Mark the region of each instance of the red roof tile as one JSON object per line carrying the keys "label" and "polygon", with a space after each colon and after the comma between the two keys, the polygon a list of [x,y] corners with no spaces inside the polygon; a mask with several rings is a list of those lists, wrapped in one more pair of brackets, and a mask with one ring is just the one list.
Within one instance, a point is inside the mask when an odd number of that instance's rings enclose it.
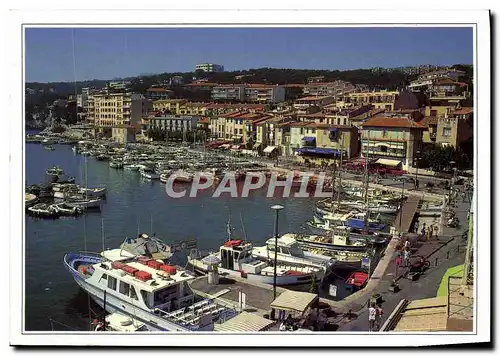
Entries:
{"label": "red roof tile", "polygon": [[438,121],[438,118],[434,116],[426,116],[428,117],[424,117],[419,123],[424,127],[429,127],[429,125],[437,125]]}
{"label": "red roof tile", "polygon": [[423,126],[406,117],[386,117],[380,116],[378,117],[372,117],[362,124],[362,127],[379,127],[400,128],[417,128],[424,129]]}
{"label": "red roof tile", "polygon": [[458,109],[451,113],[451,115],[464,115],[473,113],[473,108],[471,107],[463,107],[465,108]]}

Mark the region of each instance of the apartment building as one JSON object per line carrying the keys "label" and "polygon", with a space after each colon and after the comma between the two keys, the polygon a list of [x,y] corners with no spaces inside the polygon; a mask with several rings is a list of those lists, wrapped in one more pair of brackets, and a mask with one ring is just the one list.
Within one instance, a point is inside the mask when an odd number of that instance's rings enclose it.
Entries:
{"label": "apartment building", "polygon": [[112,127],[112,139],[113,141],[121,144],[132,143],[136,142],[136,127],[131,125],[118,125]]}
{"label": "apartment building", "polygon": [[334,160],[339,158],[341,154],[346,159],[350,158],[358,154],[358,133],[356,128],[351,126],[323,124],[319,124],[314,122],[296,122],[290,124],[290,145],[292,149],[298,156],[298,160],[302,162],[307,161],[317,163],[330,163]]}
{"label": "apartment building", "polygon": [[152,107],[153,111],[158,112],[163,112],[171,114],[180,114],[182,109],[187,102],[186,100],[182,99],[163,99],[161,100],[157,100],[152,103]]}
{"label": "apartment building", "polygon": [[224,68],[222,65],[210,63],[202,63],[196,65],[195,70],[200,70],[204,72],[224,72]]}
{"label": "apartment building", "polygon": [[244,100],[248,102],[271,103],[277,103],[285,101],[285,97],[286,91],[284,86],[276,85],[250,84],[246,84],[244,91]]}
{"label": "apartment building", "polygon": [[148,88],[146,91],[146,98],[147,98],[153,101],[169,99],[172,94],[172,91],[168,89],[159,87],[151,87],[153,88]]}
{"label": "apartment building", "polygon": [[433,84],[436,80],[445,79],[449,79],[455,81],[465,74],[465,72],[454,69],[444,69],[442,70],[434,71],[420,75],[416,80],[410,82],[409,86],[408,86],[410,90],[421,90]]}
{"label": "apartment building", "polygon": [[464,142],[473,137],[473,107],[466,107],[464,108],[457,109],[442,117],[437,117],[436,134],[436,143],[437,143],[443,146],[450,146],[457,148]]}
{"label": "apartment building", "polygon": [[399,95],[399,91],[391,91],[383,90],[381,91],[359,92],[351,93],[347,94],[342,98],[345,103],[356,106],[363,105],[371,105],[375,108],[383,109],[389,111],[394,111],[394,104]]}
{"label": "apartment building", "polygon": [[362,155],[367,155],[371,159],[377,159],[376,163],[407,170],[414,165],[414,160],[417,151],[422,149],[424,126],[415,122],[407,117],[397,117],[377,116],[369,119],[362,124],[361,145],[361,151]]}
{"label": "apartment building", "polygon": [[152,108],[152,103],[141,94],[123,93],[107,93],[94,94],[89,102],[93,109],[92,114],[93,115],[92,120],[95,126],[104,127],[110,127],[120,125],[136,125],[140,124],[141,118],[147,114]]}
{"label": "apartment building", "polygon": [[142,118],[142,130],[145,131],[156,128],[162,130],[169,132],[179,131],[184,132],[190,131],[196,129],[201,117],[197,116],[183,115],[167,115],[160,113],[155,113],[157,114],[147,116]]}
{"label": "apartment building", "polygon": [[220,85],[214,86],[211,90],[211,99],[217,101],[233,101],[231,102],[240,101],[238,102],[244,101],[245,97],[245,85],[241,84],[229,84],[225,85]]}
{"label": "apartment building", "polygon": [[320,109],[328,105],[334,103],[335,100],[333,96],[306,96],[308,97],[303,97],[296,100],[293,105],[294,108],[299,111],[307,111],[308,108],[315,107]]}
{"label": "apartment building", "polygon": [[312,82],[305,85],[303,89],[303,94],[307,96],[331,96],[335,97],[339,95],[354,91],[356,87],[352,84],[348,82],[340,81],[336,81],[334,82],[329,82],[325,83],[319,82]]}
{"label": "apartment building", "polygon": [[118,91],[126,91],[131,88],[132,83],[129,81],[111,81],[107,83],[107,88],[112,89]]}

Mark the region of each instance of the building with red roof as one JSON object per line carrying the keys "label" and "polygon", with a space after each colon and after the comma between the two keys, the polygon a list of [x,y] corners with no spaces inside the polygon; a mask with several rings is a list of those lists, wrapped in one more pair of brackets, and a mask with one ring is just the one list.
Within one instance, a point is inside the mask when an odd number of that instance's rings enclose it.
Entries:
{"label": "building with red roof", "polygon": [[407,170],[415,164],[414,160],[417,155],[417,152],[422,150],[423,138],[423,133],[426,128],[421,124],[414,121],[407,116],[399,116],[381,115],[370,118],[361,125],[362,129],[361,138],[361,153],[363,157],[367,154],[370,159],[377,159],[376,163],[385,166]]}

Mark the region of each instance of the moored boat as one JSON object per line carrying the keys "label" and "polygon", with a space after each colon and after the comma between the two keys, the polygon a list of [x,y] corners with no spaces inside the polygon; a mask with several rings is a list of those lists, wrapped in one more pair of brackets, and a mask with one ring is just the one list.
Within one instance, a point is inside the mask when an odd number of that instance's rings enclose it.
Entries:
{"label": "moored boat", "polygon": [[74,216],[81,214],[83,211],[83,207],[74,205],[70,205],[66,203],[62,202],[64,203],[60,203],[51,205],[59,215]]}
{"label": "moored boat", "polygon": [[153,331],[213,331],[214,322],[219,322],[229,319],[239,313],[229,308],[222,306],[215,301],[202,298],[195,295],[188,286],[188,282],[194,280],[193,276],[177,268],[146,257],[136,257],[120,249],[105,250],[99,255],[79,253],[69,253],[64,256],[63,261],[65,267],[71,274],[76,283],[81,287],[102,307],[110,313],[118,313],[133,318]]}
{"label": "moored boat", "polygon": [[28,212],[32,214],[33,215],[40,217],[57,217],[58,213],[56,209],[52,206],[48,204],[42,203],[38,203],[28,208]]}

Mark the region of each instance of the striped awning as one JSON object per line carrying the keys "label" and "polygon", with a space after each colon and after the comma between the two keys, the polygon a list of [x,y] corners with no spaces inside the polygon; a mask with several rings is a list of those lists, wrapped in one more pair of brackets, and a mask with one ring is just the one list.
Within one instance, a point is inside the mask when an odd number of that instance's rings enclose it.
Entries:
{"label": "striped awning", "polygon": [[265,153],[269,153],[273,152],[276,148],[276,146],[269,146],[265,148],[263,152]]}
{"label": "striped awning", "polygon": [[214,331],[221,332],[254,332],[261,331],[265,330],[275,323],[273,320],[266,319],[258,315],[245,312],[243,312],[225,322],[221,324],[214,324]]}

